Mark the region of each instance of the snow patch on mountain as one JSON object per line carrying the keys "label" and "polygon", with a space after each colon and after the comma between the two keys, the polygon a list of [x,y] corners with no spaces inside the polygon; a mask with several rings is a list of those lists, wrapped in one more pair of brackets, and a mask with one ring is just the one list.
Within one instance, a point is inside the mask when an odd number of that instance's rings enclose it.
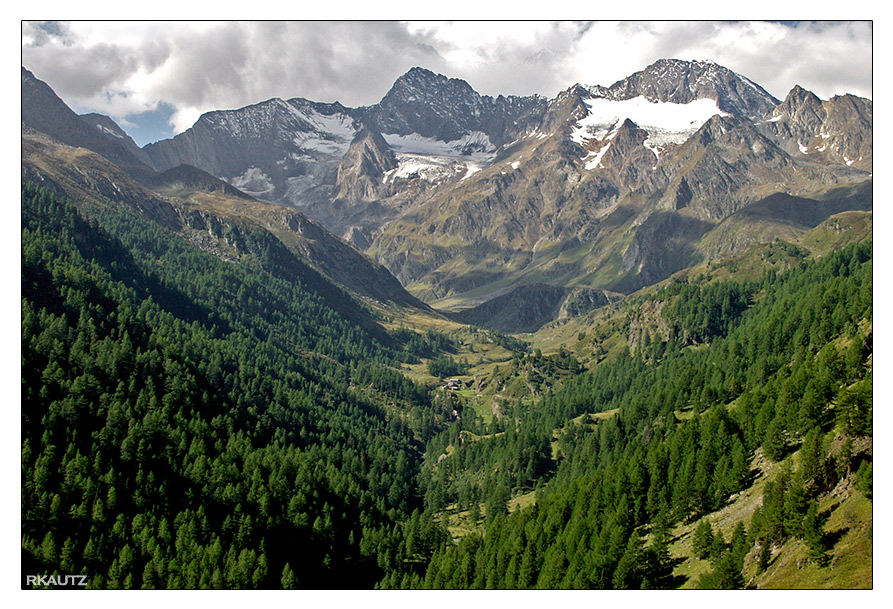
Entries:
{"label": "snow patch on mountain", "polygon": [[496,148],[485,133],[473,131],[458,139],[447,142],[414,134],[403,135],[395,134],[382,134],[386,142],[394,151],[398,162],[398,167],[387,172],[383,178],[383,184],[398,179],[418,178],[431,182],[436,182],[462,175],[463,180],[490,164],[495,156]]}
{"label": "snow patch on mountain", "polygon": [[656,162],[659,159],[662,148],[656,145],[652,140],[646,139],[643,143],[644,146],[655,155]]}
{"label": "snow patch on mountain", "polygon": [[601,147],[597,152],[590,152],[582,158],[586,162],[584,166],[586,170],[592,170],[599,167],[602,159],[610,147],[611,145],[611,141],[617,136],[620,124],[619,122],[613,126],[613,127],[604,139],[607,143]]}
{"label": "snow patch on mountain", "polygon": [[120,133],[108,128],[103,125],[97,123],[95,126],[98,130],[106,134],[119,139],[124,139],[125,136]]}
{"label": "snow patch on mountain", "polygon": [[655,152],[670,144],[681,144],[715,114],[728,115],[719,109],[717,102],[711,99],[699,99],[683,104],[649,101],[644,95],[624,100],[613,100],[596,97],[583,100],[587,108],[587,115],[577,122],[571,134],[571,139],[581,145],[590,139],[604,140],[612,130],[625,119],[629,119],[649,134],[644,146]]}
{"label": "snow patch on mountain", "polygon": [[600,166],[601,161],[603,157],[610,147],[612,145],[609,143],[602,147],[597,153],[593,153],[593,158],[592,158],[586,162],[585,167],[586,170],[592,170]]}
{"label": "snow patch on mountain", "polygon": [[259,197],[273,191],[275,187],[269,177],[260,169],[256,167],[250,167],[240,175],[227,179],[226,181],[243,192],[252,196]]}
{"label": "snow patch on mountain", "polygon": [[460,180],[465,180],[469,178],[476,173],[480,171],[483,167],[479,165],[473,164],[468,164],[467,169],[465,175]]}
{"label": "snow patch on mountain", "polygon": [[294,135],[293,141],[295,145],[301,149],[324,154],[343,156],[347,151],[350,145],[350,140],[334,137],[328,134],[310,133],[300,132]]}
{"label": "snow patch on mountain", "polygon": [[353,118],[345,114],[337,113],[330,115],[322,114],[313,110],[304,114],[307,121],[314,125],[318,131],[326,133],[338,138],[349,141],[353,139],[357,131]]}
{"label": "snow patch on mountain", "polygon": [[418,178],[430,182],[437,182],[464,174],[463,179],[480,170],[480,164],[462,162],[453,157],[400,153],[396,153],[398,167],[385,173],[382,179],[383,183],[391,182],[397,179],[407,179]]}
{"label": "snow patch on mountain", "polygon": [[461,138],[447,142],[414,134],[402,135],[385,133],[383,136],[388,145],[397,153],[425,155],[430,155],[440,157],[459,158],[482,162],[489,162],[495,155],[496,148],[485,133],[477,131],[472,131]]}
{"label": "snow patch on mountain", "polygon": [[295,134],[293,141],[300,149],[311,150],[325,154],[344,155],[347,151],[357,131],[353,118],[345,114],[337,113],[329,115],[320,113],[313,109],[303,109],[289,105],[290,109],[295,117],[311,126],[313,131],[300,131]]}

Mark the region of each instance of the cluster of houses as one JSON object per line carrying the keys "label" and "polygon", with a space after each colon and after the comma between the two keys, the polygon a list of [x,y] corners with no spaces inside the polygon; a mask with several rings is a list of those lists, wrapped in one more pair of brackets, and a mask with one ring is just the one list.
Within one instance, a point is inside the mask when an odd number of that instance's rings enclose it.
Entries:
{"label": "cluster of houses", "polygon": [[465,385],[461,379],[457,378],[451,378],[453,379],[448,379],[442,387],[447,390],[452,391],[457,391],[463,389]]}

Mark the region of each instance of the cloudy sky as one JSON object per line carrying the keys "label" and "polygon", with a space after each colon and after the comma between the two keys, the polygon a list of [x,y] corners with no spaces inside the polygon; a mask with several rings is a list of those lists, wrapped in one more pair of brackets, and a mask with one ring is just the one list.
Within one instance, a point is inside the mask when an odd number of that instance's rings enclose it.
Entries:
{"label": "cloudy sky", "polygon": [[352,107],[377,103],[397,77],[416,64],[451,77],[464,78],[481,94],[542,94],[550,97],[574,83],[609,85],[660,58],[711,59],[754,80],[780,99],[797,83],[824,98],[846,92],[872,98],[872,27],[870,22],[567,22],[183,22],[24,22],[22,27],[22,63],[79,113],[93,111],[111,115],[141,144],[171,136],[191,126],[203,111],[236,108],[274,97],[303,97],[317,101],[336,101]]}

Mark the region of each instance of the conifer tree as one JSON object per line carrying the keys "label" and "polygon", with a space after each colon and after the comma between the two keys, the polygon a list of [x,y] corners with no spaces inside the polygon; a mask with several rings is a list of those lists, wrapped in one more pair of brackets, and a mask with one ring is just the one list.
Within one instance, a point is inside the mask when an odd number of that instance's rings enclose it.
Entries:
{"label": "conifer tree", "polygon": [[293,590],[297,588],[297,580],[293,571],[289,563],[286,563],[283,569],[281,577],[281,588],[287,590]]}
{"label": "conifer tree", "polygon": [[802,527],[802,536],[808,547],[810,557],[820,561],[824,559],[826,551],[823,539],[824,532],[821,519],[818,513],[818,504],[814,501],[810,503],[803,518]]}
{"label": "conifer tree", "polygon": [[711,524],[707,518],[703,518],[693,533],[692,542],[692,547],[697,557],[703,559],[707,558],[713,543],[713,532]]}

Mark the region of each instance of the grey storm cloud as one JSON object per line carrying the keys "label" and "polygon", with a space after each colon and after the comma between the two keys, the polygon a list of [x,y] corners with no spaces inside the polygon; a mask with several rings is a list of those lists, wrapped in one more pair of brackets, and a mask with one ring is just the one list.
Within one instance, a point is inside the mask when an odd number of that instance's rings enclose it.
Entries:
{"label": "grey storm cloud", "polygon": [[318,101],[339,101],[351,107],[376,103],[401,73],[416,65],[467,81],[483,94],[552,95],[576,82],[608,85],[662,57],[712,59],[753,79],[779,98],[797,83],[825,98],[846,91],[871,96],[871,24],[866,22],[806,23],[794,27],[764,22],[632,22],[441,22],[419,23],[389,22],[123,22],[23,23],[23,64],[51,85],[63,99],[79,108],[103,112],[121,120],[163,106],[175,108],[170,120],[177,131],[187,128],[203,111],[239,107],[274,97],[304,97]]}

